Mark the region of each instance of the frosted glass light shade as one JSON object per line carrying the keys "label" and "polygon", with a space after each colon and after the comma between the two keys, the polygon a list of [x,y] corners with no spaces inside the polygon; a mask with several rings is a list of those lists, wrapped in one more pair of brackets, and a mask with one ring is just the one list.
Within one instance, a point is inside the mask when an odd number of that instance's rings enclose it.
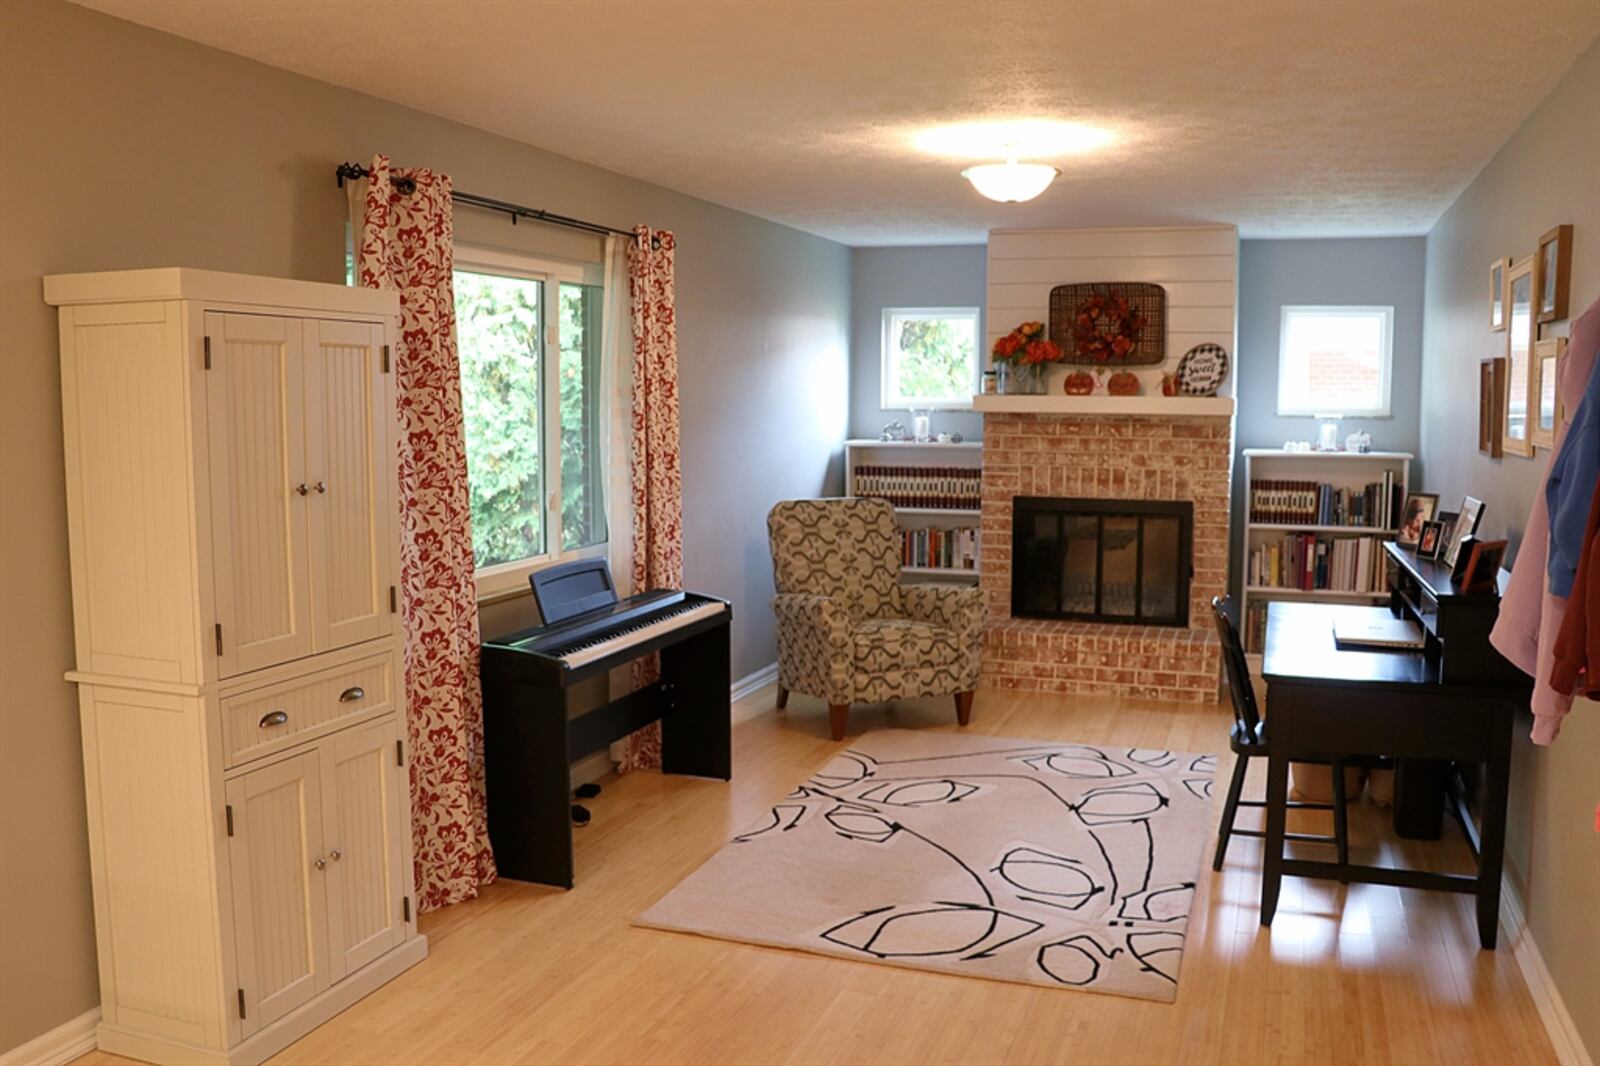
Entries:
{"label": "frosted glass light shade", "polygon": [[1021,163],[1011,160],[1005,163],[980,165],[966,168],[961,173],[981,195],[998,202],[1022,202],[1030,200],[1041,194],[1059,174],[1058,169],[1047,164]]}

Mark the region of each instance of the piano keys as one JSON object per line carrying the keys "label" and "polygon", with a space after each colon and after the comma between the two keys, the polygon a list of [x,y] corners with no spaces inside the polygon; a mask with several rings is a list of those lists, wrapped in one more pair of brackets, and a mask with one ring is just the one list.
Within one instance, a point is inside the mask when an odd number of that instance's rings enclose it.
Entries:
{"label": "piano keys", "polygon": [[[617,601],[601,559],[550,568],[555,584],[567,584],[567,599],[550,603],[551,587],[539,603],[544,616],[561,620],[483,642],[481,661],[489,831],[500,876],[570,888],[573,883],[570,765],[655,720],[661,723],[663,772],[726,779],[731,777],[729,634],[732,610],[728,601],[679,590],[654,590]],[[660,679],[616,700],[607,700],[606,674],[654,652],[660,655]],[[578,603],[585,609],[569,615],[561,603]]]}

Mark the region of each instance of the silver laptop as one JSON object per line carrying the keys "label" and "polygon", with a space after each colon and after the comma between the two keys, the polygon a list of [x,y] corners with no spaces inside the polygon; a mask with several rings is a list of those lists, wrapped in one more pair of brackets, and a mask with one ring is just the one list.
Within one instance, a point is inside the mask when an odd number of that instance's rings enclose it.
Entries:
{"label": "silver laptop", "polygon": [[1333,625],[1336,642],[1341,645],[1393,649],[1422,649],[1425,645],[1425,637],[1419,626],[1410,619],[1381,618],[1344,616],[1334,620]]}

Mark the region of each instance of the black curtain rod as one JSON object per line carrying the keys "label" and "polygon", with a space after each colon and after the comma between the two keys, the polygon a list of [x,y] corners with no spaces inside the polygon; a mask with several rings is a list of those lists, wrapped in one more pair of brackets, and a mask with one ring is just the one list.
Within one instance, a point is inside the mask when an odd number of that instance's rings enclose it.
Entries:
{"label": "black curtain rod", "polygon": [[[496,199],[463,192],[452,192],[452,199],[459,203],[508,214],[513,224],[521,217],[596,234],[613,234],[631,238],[635,236],[633,232]],[[338,187],[343,188],[346,180],[369,177],[369,169],[358,164],[346,162],[336,168]],[[400,177],[394,179],[393,184],[402,195],[408,195],[415,190],[415,183],[412,179]]]}

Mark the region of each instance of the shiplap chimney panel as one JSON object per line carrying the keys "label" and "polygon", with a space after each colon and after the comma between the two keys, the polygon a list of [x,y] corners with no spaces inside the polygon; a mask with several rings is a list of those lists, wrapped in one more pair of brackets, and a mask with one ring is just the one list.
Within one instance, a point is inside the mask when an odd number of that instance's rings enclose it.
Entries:
{"label": "shiplap chimney panel", "polygon": [[[1151,282],[1166,288],[1166,362],[1160,367],[1134,368],[1146,393],[1159,390],[1160,374],[1173,371],[1184,353],[1199,343],[1219,344],[1233,357],[1236,351],[1238,238],[1235,226],[1072,230],[996,230],[989,233],[987,265],[987,337],[989,344],[1025,320],[1049,321],[1049,291],[1059,284],[1094,282]],[[1221,392],[1233,394],[1232,370]]]}

